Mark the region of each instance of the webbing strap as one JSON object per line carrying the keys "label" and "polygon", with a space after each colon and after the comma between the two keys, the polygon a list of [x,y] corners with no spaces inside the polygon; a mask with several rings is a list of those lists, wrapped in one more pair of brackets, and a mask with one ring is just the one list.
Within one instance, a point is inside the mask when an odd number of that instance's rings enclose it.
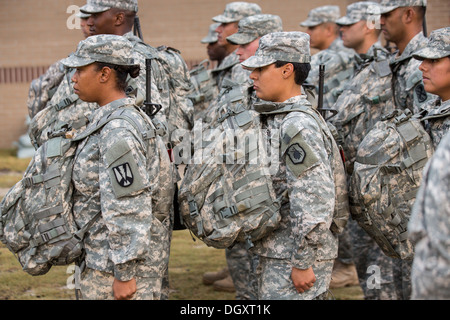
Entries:
{"label": "webbing strap", "polygon": [[35,216],[36,219],[39,220],[58,214],[62,213],[63,211],[63,207],[62,205],[58,205],[58,206],[47,208],[41,211],[36,213]]}
{"label": "webbing strap", "polygon": [[252,197],[264,192],[269,192],[269,189],[267,185],[261,185],[263,186],[259,186],[252,189],[247,190],[236,195],[235,196],[236,203],[242,201],[247,198]]}
{"label": "webbing strap", "polygon": [[258,171],[253,172],[245,176],[241,179],[233,183],[233,189],[236,190],[243,186],[248,184],[253,181],[258,179],[264,176],[262,170],[258,170]]}

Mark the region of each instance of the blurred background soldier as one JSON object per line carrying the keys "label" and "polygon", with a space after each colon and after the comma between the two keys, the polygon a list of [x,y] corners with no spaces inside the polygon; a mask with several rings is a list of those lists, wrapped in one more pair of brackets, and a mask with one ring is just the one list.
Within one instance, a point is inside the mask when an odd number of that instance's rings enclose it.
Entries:
{"label": "blurred background soldier", "polygon": [[[349,81],[333,107],[339,113],[331,120],[339,132],[339,140],[344,151],[346,168],[348,177],[351,176],[358,146],[376,122],[380,120],[382,115],[387,114],[393,110],[391,83],[391,71],[389,67],[389,61],[390,53],[379,43],[379,37],[381,30],[376,28],[379,18],[373,17],[368,13],[368,9],[379,6],[378,3],[366,1],[354,3],[348,6],[346,15],[336,21],[340,28],[344,45],[355,50],[355,73]],[[359,283],[363,291],[365,299],[396,299],[393,275],[393,259],[385,255],[375,241],[354,221],[350,219],[347,225],[346,232],[339,237],[339,255],[337,260],[342,264],[355,263],[359,279]],[[380,289],[369,289],[367,285],[369,275],[367,268],[372,265],[380,266]],[[347,278],[338,269],[333,270],[331,289]]]}
{"label": "blurred background soldier", "polygon": [[212,73],[216,80],[219,90],[221,88],[223,80],[226,78],[235,82],[243,82],[248,79],[241,73],[240,74],[239,69],[234,69],[239,71],[234,75],[233,68],[234,66],[240,62],[235,52],[237,46],[227,41],[227,37],[237,32],[238,30],[238,24],[241,19],[249,16],[261,13],[261,9],[259,5],[255,3],[241,2],[232,2],[227,4],[223,13],[223,14],[213,17],[212,20],[220,24],[216,31],[218,34],[218,44],[225,47],[227,52],[227,55],[223,61],[212,72]]}
{"label": "blurred background soldier", "polygon": [[214,62],[216,66],[220,64],[227,55],[226,47],[218,44],[217,32],[215,31],[220,24],[218,23],[214,23],[210,25],[208,35],[201,40],[201,43],[207,44],[207,52],[209,59],[201,62],[196,66],[190,70],[191,79],[193,86],[193,91],[188,95],[194,106],[194,120],[203,119],[205,110],[208,106],[217,96],[219,91],[216,82],[211,75],[210,64]]}
{"label": "blurred background soldier", "polygon": [[331,108],[342,90],[343,86],[353,74],[354,70],[354,51],[343,46],[342,41],[339,35],[339,28],[335,21],[340,17],[340,10],[338,6],[321,6],[310,11],[306,20],[300,23],[300,26],[307,28],[306,32],[310,35],[310,43],[311,47],[320,51],[312,56],[311,65],[311,71],[308,77],[307,82],[314,85],[318,88],[319,78],[319,66],[324,63],[325,67],[323,108]]}

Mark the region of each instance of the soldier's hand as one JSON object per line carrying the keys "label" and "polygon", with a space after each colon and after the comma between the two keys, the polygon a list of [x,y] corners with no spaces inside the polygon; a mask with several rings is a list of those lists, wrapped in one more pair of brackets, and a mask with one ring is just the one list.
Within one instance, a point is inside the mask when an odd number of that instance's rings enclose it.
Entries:
{"label": "soldier's hand", "polygon": [[313,286],[316,279],[315,275],[311,266],[310,268],[304,270],[293,267],[292,269],[291,276],[294,285],[299,293],[302,293],[308,290]]}
{"label": "soldier's hand", "polygon": [[136,291],[136,281],[134,278],[128,281],[121,281],[117,279],[114,279],[113,285],[113,289],[114,299],[117,300],[128,300],[132,298]]}

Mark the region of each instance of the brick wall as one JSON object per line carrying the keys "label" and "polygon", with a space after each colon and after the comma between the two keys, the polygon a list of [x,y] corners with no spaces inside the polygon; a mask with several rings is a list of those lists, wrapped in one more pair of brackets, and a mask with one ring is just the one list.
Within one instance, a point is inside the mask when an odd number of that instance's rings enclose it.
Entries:
{"label": "brick wall", "polygon": [[[0,0],[0,137],[0,148],[9,148],[26,129],[24,122],[27,114],[26,103],[29,82],[54,62],[66,56],[75,49],[78,42],[83,38],[80,30],[72,27],[74,10],[70,6],[82,6],[87,0]],[[188,63],[199,61],[207,57],[205,47],[200,41],[206,34],[213,16],[221,14],[229,0],[139,0],[139,14],[145,41],[154,46],[163,44],[177,48]],[[340,5],[342,15],[347,5],[356,1],[346,0],[284,0],[280,1],[270,0],[252,0],[260,5],[265,13],[277,14],[281,17],[285,31],[302,30],[298,22],[305,20],[309,11],[315,7],[328,4]],[[427,18],[428,22],[428,31],[450,25],[450,11],[447,0],[428,0]]]}

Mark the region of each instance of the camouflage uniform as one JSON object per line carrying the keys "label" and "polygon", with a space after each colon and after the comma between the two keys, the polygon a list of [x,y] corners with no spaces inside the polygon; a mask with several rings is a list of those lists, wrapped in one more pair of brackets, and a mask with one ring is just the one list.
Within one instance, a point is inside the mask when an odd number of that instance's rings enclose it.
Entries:
{"label": "camouflage uniform", "polygon": [[[350,79],[354,72],[354,57],[355,53],[353,49],[346,48],[343,44],[339,37],[326,49],[320,51],[312,56],[311,63],[311,70],[306,81],[315,86],[318,93],[319,77],[319,65],[325,64],[324,83],[323,108],[331,108],[340,94],[346,82]],[[338,6],[323,6],[314,9],[309,12],[307,19],[299,24],[304,27],[313,27],[328,22],[335,22],[340,16],[340,11]]]}
{"label": "camouflage uniform", "polygon": [[450,174],[449,164],[450,160],[450,133],[446,133],[434,155],[425,168],[422,183],[416,198],[408,228],[410,239],[415,242],[415,255],[412,268],[412,299],[450,299],[450,248],[448,241],[450,230],[449,216]]}
{"label": "camouflage uniform", "polygon": [[[422,119],[425,123],[426,128],[432,139],[434,148],[436,149],[441,140],[449,130],[450,126],[450,100],[443,102],[440,97],[423,107],[424,118]],[[445,27],[431,32],[427,46],[421,50],[414,53],[413,57],[421,61],[425,59],[439,59],[450,55],[450,27]]]}
{"label": "camouflage uniform", "polygon": [[[376,122],[380,120],[381,116],[392,111],[393,107],[391,85],[391,71],[389,67],[389,52],[377,41],[369,49],[367,53],[355,55],[355,72],[353,76],[345,86],[333,107],[338,111],[337,115],[331,120],[338,130],[340,143],[343,148],[345,157],[345,166],[349,177],[351,176],[358,146],[362,140]],[[385,255],[373,239],[354,221],[350,220],[344,234],[339,236],[339,259],[341,259],[341,252],[351,252],[352,261],[356,266],[360,285],[364,293],[364,298],[369,300],[378,299],[386,300],[395,299],[392,258]],[[358,2],[348,6],[346,15],[335,22],[341,25],[351,25],[362,20],[369,21],[370,17],[366,8],[379,5],[372,2]],[[370,286],[371,273],[367,271],[374,265],[380,267],[380,287],[376,289]],[[342,246],[350,244],[350,248]],[[345,237],[350,239],[345,241]]]}
{"label": "camouflage uniform", "polygon": [[[393,75],[392,80],[392,84],[395,107],[403,110],[407,108],[416,113],[420,111],[422,106],[434,97],[424,90],[422,78],[422,74],[418,67],[420,63],[416,60],[411,58],[414,52],[424,47],[427,42],[426,38],[421,31],[413,37],[401,54],[397,51],[392,57],[390,63]],[[388,13],[400,7],[417,6],[422,6],[426,7],[427,0],[382,0],[379,7],[373,7],[372,14],[383,14]]]}
{"label": "camouflage uniform", "polygon": [[[267,138],[279,132],[281,141],[291,140],[279,153],[279,168],[272,173],[275,189],[278,196],[282,196],[281,219],[281,226],[270,235],[256,243],[254,250],[260,257],[258,269],[259,284],[258,299],[311,299],[322,298],[328,289],[334,260],[337,254],[337,239],[330,231],[335,194],[335,188],[330,161],[330,152],[338,150],[333,140],[324,139],[319,124],[313,117],[302,112],[291,112],[287,114],[281,114],[262,116],[263,129],[267,130]],[[310,62],[309,47],[309,35],[298,32],[290,33],[272,33],[261,38],[259,48],[255,55],[242,63],[245,67],[256,68],[272,64],[277,60],[305,63]],[[300,294],[294,286],[290,277],[292,268],[306,269],[312,266],[317,279],[312,288]],[[288,104],[304,107],[312,112],[311,104],[303,94],[289,99],[281,104],[273,103],[274,110]],[[298,159],[298,154],[303,154],[303,159]],[[327,127],[322,119],[321,127]],[[271,141],[266,140],[267,147]],[[257,103],[253,106],[257,111]],[[333,152],[333,156],[339,156]]]}
{"label": "camouflage uniform", "polygon": [[[238,243],[231,248],[226,250],[226,255],[228,267],[236,290],[236,299],[251,300],[256,299],[256,282],[254,270],[258,260],[257,256],[250,254],[245,247],[245,243]],[[237,94],[247,96],[250,102],[255,99],[252,89],[252,83],[249,77],[251,72],[243,68],[241,64],[237,64],[233,69],[241,74],[241,78],[233,78],[234,82],[228,81],[224,81],[219,96],[210,105],[205,115],[205,123],[209,127],[215,127],[221,116],[228,111],[227,105],[233,101],[233,97]],[[260,37],[272,32],[277,32],[282,30],[282,22],[279,16],[267,14],[257,14],[242,19],[239,23],[239,29],[237,33],[227,37],[227,41],[239,45],[244,45],[250,43]]]}
{"label": "camouflage uniform", "polygon": [[[222,63],[210,72],[216,80],[217,85],[220,91],[225,79],[240,83],[245,82],[247,79],[249,74],[239,65],[239,58],[234,51],[230,54],[221,62]],[[232,2],[227,4],[223,14],[213,17],[212,20],[218,23],[228,23],[240,21],[242,19],[249,16],[262,13],[259,5],[254,3],[240,2]]]}
{"label": "camouflage uniform", "polygon": [[[431,124],[431,136],[436,149],[434,156],[430,159],[425,168],[421,185],[417,194],[415,203],[413,207],[408,227],[409,237],[415,244],[415,254],[411,273],[412,283],[412,299],[450,299],[450,275],[449,271],[450,259],[450,248],[448,244],[450,229],[449,216],[450,172],[449,168],[450,156],[449,110],[450,104],[448,100],[428,111],[427,117]],[[414,54],[415,58],[420,60],[448,58],[450,54],[449,42],[450,26],[432,32],[426,47]]]}
{"label": "camouflage uniform", "polygon": [[[204,60],[192,69],[190,71],[190,75],[193,86],[193,88],[189,96],[194,106],[194,120],[203,119],[205,115],[205,111],[211,101],[212,101],[218,96],[218,87],[211,74],[211,70],[209,68],[210,63],[209,60]],[[208,35],[201,40],[201,43],[213,44],[217,42],[217,32],[215,31],[220,24],[218,23],[214,23],[210,25]]]}
{"label": "camouflage uniform", "polygon": [[[73,214],[78,225],[83,225],[90,221],[97,212],[101,211],[101,219],[95,221],[84,241],[86,270],[81,274],[81,292],[84,299],[112,299],[112,283],[114,279],[126,281],[136,278],[138,290],[134,298],[139,299],[160,299],[162,274],[159,266],[152,265],[153,256],[161,254],[162,243],[155,247],[155,243],[151,241],[152,225],[155,220],[152,213],[151,179],[147,170],[147,161],[145,145],[135,127],[126,120],[118,119],[109,122],[102,129],[83,140],[77,149],[74,161],[72,181],[74,185],[74,193]],[[96,61],[122,65],[134,65],[134,59],[130,58],[133,44],[121,36],[109,35],[91,36],[80,43],[75,54],[62,61],[64,65],[74,68],[90,64]],[[136,105],[133,98],[123,98],[93,110],[91,123],[95,123],[119,108]],[[124,183],[125,178],[119,179],[117,173],[125,163],[128,169],[127,176],[133,178]],[[144,118],[140,117],[141,126],[146,127]]]}

